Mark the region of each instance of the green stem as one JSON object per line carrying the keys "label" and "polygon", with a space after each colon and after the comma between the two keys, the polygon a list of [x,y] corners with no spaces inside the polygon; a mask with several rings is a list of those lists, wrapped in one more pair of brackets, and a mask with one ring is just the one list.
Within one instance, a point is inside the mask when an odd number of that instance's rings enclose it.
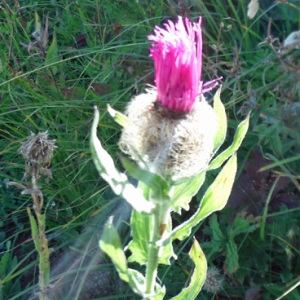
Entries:
{"label": "green stem", "polygon": [[[50,264],[49,260],[50,252],[48,245],[48,241],[45,232],[45,214],[42,214],[43,202],[43,197],[42,192],[40,195],[32,194],[34,205],[34,209],[37,221],[37,224],[28,207],[28,213],[30,218],[32,234],[36,249],[39,254],[39,286],[41,291],[38,295],[38,299],[42,300],[46,299],[46,293],[50,279]],[[37,181],[35,174],[32,177],[32,189],[38,189]]]}
{"label": "green stem", "polygon": [[38,219],[39,237],[40,242],[39,263],[39,285],[43,295],[44,295],[45,297],[48,286],[50,278],[50,264],[49,260],[50,252],[48,245],[48,241],[46,236],[45,233],[45,215],[40,214],[36,211],[37,221]]}
{"label": "green stem", "polygon": [[[146,293],[151,295],[150,294],[154,293],[155,286],[157,273],[159,254],[160,247],[156,245],[157,240],[158,242],[159,232],[159,223],[157,209],[155,213],[152,217],[153,221],[153,229],[152,236],[149,247],[148,258],[148,262],[146,272]],[[149,297],[149,299],[151,299],[150,295]]]}
{"label": "green stem", "polygon": [[152,216],[152,230],[151,234],[150,239],[147,263],[146,276],[146,289],[145,291],[148,296],[144,300],[151,300],[155,292],[155,287],[160,254],[162,246],[159,246],[157,242],[161,239],[164,232],[168,223],[168,219],[170,215],[170,207],[168,199],[162,199],[159,201],[154,201],[157,203],[156,208]]}

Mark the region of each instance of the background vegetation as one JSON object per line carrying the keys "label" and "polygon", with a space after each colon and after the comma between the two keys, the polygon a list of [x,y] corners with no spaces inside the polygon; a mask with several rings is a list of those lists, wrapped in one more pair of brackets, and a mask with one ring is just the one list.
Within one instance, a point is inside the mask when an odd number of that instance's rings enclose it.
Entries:
{"label": "background vegetation", "polygon": [[[238,124],[251,109],[251,129],[239,152],[239,171],[235,186],[226,209],[212,216],[193,233],[202,245],[211,268],[205,289],[198,299],[275,299],[300,282],[299,220],[300,120],[300,50],[296,48],[287,53],[281,51],[284,39],[292,32],[300,29],[299,0],[277,1],[264,0],[260,2],[260,10],[253,20],[247,18],[247,0],[178,1],[164,0],[143,1],[133,0],[113,1],[107,0],[17,1],[3,0],[0,5],[0,248],[0,299],[34,299],[37,290],[38,260],[33,244],[26,207],[33,204],[29,195],[20,195],[20,191],[6,184],[11,181],[20,182],[24,172],[24,162],[18,151],[21,144],[32,133],[48,131],[50,138],[56,139],[57,148],[52,163],[53,180],[43,182],[42,188],[45,199],[46,233],[51,249],[51,284],[49,288],[49,299],[137,299],[128,287],[119,280],[110,261],[101,255],[98,245],[101,229],[109,215],[114,214],[119,221],[124,245],[128,242],[129,232],[127,222],[131,209],[114,195],[98,175],[91,160],[89,148],[89,133],[95,104],[100,107],[101,117],[99,129],[101,142],[119,163],[117,143],[120,129],[106,113],[106,104],[122,111],[131,97],[143,91],[147,84],[153,84],[153,66],[149,54],[148,34],[152,33],[155,25],[161,25],[168,19],[176,19],[178,14],[194,20],[203,15],[204,45],[203,77],[204,81],[223,75],[222,97],[229,117],[228,144]],[[188,279],[192,265],[186,252],[190,247],[191,240],[176,245],[179,259],[161,270],[160,278],[167,287],[169,298],[178,293]],[[295,287],[284,299],[300,299],[300,292]],[[173,216],[179,224],[187,215]],[[195,208],[200,198],[202,191],[194,198]]]}

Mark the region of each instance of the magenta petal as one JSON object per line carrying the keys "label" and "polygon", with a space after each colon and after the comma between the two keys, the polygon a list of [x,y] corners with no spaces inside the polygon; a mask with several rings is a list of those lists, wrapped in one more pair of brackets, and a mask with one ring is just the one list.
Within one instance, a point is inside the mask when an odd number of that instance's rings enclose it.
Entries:
{"label": "magenta petal", "polygon": [[184,23],[181,16],[176,24],[170,21],[165,26],[166,30],[158,27],[155,28],[155,35],[151,35],[147,38],[153,42],[150,51],[152,57],[154,61],[155,71],[155,82],[158,94],[158,99],[162,105],[171,110],[178,111],[191,111],[197,98],[201,76],[202,51],[201,28],[201,18],[197,24],[191,24],[186,18]]}
{"label": "magenta petal", "polygon": [[219,81],[223,78],[222,76],[207,82],[203,84],[201,90],[199,92],[202,94],[206,93],[212,90],[213,89],[219,84],[218,81]]}
{"label": "magenta petal", "polygon": [[203,90],[201,81],[202,69],[202,40],[201,19],[200,17],[198,23],[192,23],[187,19],[182,20],[182,17],[178,17],[178,22],[175,24],[171,21],[165,24],[165,30],[156,26],[153,35],[147,36],[152,43],[150,50],[150,55],[153,58],[155,70],[155,83],[158,95],[158,101],[165,107],[170,110],[188,112],[192,110],[196,101],[198,96],[204,92],[209,90],[216,86],[219,79],[206,83],[211,86]]}

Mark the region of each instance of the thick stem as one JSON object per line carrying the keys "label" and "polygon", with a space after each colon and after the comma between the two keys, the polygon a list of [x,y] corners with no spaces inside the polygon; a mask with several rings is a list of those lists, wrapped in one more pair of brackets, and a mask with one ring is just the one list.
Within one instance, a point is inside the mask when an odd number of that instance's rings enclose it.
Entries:
{"label": "thick stem", "polygon": [[157,203],[156,208],[152,217],[152,232],[150,238],[149,249],[148,254],[146,274],[146,293],[148,296],[144,300],[151,300],[155,292],[155,288],[159,259],[162,246],[159,246],[157,243],[161,238],[167,226],[170,212],[169,202],[168,199],[162,199],[159,201],[154,201]]}

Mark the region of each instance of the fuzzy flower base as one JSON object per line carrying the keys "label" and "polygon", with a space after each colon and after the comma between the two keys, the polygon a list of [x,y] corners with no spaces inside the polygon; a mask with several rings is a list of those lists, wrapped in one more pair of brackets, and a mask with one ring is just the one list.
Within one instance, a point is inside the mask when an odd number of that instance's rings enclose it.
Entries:
{"label": "fuzzy flower base", "polygon": [[48,137],[48,132],[41,132],[36,135],[32,133],[30,137],[24,142],[23,141],[22,145],[19,150],[19,153],[21,153],[26,162],[41,164],[44,163],[48,163],[51,161],[53,154],[54,149],[56,148],[55,143],[56,140],[50,140]]}
{"label": "fuzzy flower base", "polygon": [[170,111],[161,106],[157,100],[157,93],[155,89],[147,90],[147,93],[139,95],[132,100],[127,107],[126,114],[131,124],[124,128],[121,137],[119,144],[122,151],[130,156],[134,161],[138,162],[142,160],[150,166],[152,171],[156,172],[164,176],[171,176],[176,179],[179,178],[190,177],[199,173],[206,168],[213,152],[213,146],[214,138],[217,128],[217,123],[215,114],[211,106],[206,102],[204,98],[200,101],[196,101],[194,109],[188,113],[176,112]]}

